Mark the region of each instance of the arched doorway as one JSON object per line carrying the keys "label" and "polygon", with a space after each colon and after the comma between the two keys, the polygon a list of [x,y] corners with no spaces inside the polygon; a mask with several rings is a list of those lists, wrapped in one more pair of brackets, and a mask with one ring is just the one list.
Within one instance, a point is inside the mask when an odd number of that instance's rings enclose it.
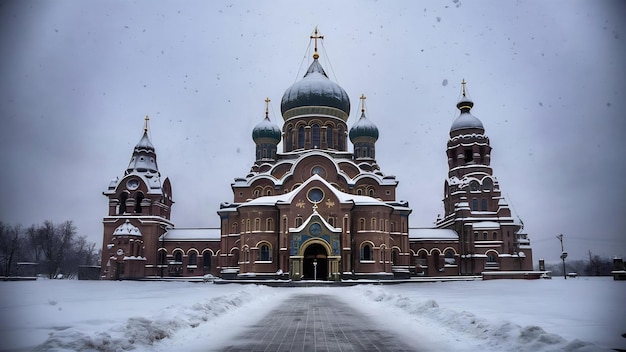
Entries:
{"label": "arched doorway", "polygon": [[304,253],[303,264],[303,280],[328,280],[328,262],[327,258],[328,254],[325,247],[318,243],[311,243],[306,249]]}

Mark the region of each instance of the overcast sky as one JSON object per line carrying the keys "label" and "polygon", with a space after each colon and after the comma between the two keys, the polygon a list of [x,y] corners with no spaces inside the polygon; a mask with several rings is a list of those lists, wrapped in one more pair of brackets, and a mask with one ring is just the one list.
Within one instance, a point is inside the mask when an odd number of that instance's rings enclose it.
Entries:
{"label": "overcast sky", "polygon": [[217,227],[219,202],[232,201],[231,181],[247,174],[255,158],[251,129],[264,118],[265,97],[271,98],[270,118],[281,126],[280,101],[285,90],[302,76],[310,60],[309,39],[316,24],[325,37],[321,61],[329,75],[348,92],[352,105],[349,127],[357,120],[359,95],[367,95],[367,117],[378,126],[377,159],[384,173],[396,175],[400,183],[396,196],[412,206],[411,227],[429,227],[442,212],[443,183],[447,174],[446,144],[460,94],[460,82],[464,78],[475,107],[471,112],[483,122],[492,147],[492,168],[513,210],[524,222],[534,249],[535,261],[559,262],[560,246],[555,236],[562,233],[571,258],[585,258],[589,250],[602,256],[626,255],[626,187],[622,179],[626,166],[625,24],[626,5],[619,1],[446,1],[230,1],[149,1],[0,1],[0,181],[0,221],[27,225],[49,221],[73,220],[80,234],[101,245],[102,219],[107,213],[107,198],[102,194],[113,177],[122,176],[142,132],[145,114],[150,115],[150,136],[156,148],[162,178],[170,177],[175,201],[171,217],[177,227]]}

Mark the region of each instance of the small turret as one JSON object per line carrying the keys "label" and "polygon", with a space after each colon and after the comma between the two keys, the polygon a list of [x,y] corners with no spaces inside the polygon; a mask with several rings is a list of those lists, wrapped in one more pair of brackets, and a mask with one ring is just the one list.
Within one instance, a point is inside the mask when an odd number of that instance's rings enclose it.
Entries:
{"label": "small turret", "polygon": [[366,117],[364,103],[366,98],[363,94],[360,98],[362,102],[361,116],[357,122],[352,127],[349,132],[349,137],[354,146],[354,155],[355,159],[375,159],[375,144],[379,136],[379,131],[375,124],[373,123]]}
{"label": "small turret", "polygon": [[256,145],[256,161],[265,160],[275,160],[277,150],[277,146],[281,139],[281,131],[278,126],[270,121],[269,116],[269,107],[270,98],[265,99],[266,105],[265,117],[253,130],[252,137]]}

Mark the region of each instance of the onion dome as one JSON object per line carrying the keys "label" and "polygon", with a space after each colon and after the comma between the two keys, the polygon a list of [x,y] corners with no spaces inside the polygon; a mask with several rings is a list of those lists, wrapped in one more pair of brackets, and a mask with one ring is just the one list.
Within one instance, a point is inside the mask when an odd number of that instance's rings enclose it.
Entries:
{"label": "onion dome", "polygon": [[117,227],[114,231],[113,235],[116,236],[134,236],[141,237],[142,235],[140,231],[136,226],[132,225],[128,219],[127,219],[124,224],[121,225]]}
{"label": "onion dome", "polygon": [[[310,113],[321,113],[338,117],[346,121],[350,112],[350,101],[348,96],[344,89],[337,84],[329,79],[317,58],[315,58],[302,79],[294,84],[286,90],[282,98],[281,105],[281,112],[285,121],[294,116]],[[319,107],[327,107],[332,109],[320,110]],[[314,107],[319,109],[310,109]]]}
{"label": "onion dome", "polygon": [[264,141],[263,140],[276,144],[280,142],[282,133],[279,127],[275,124],[271,122],[266,114],[265,118],[257,125],[253,128],[252,137],[256,144]]}
{"label": "onion dome", "polygon": [[461,112],[459,116],[454,120],[450,129],[450,133],[451,132],[464,129],[479,129],[484,130],[482,122],[476,117],[471,114],[470,111],[474,104],[472,100],[467,96],[465,86],[466,83],[463,79],[462,84],[462,96],[456,106]]}
{"label": "onion dome", "polygon": [[361,137],[366,137],[373,138],[375,142],[379,136],[379,131],[375,124],[370,121],[365,115],[365,111],[362,111],[362,114],[358,121],[353,125],[349,132],[349,139],[353,142]]}

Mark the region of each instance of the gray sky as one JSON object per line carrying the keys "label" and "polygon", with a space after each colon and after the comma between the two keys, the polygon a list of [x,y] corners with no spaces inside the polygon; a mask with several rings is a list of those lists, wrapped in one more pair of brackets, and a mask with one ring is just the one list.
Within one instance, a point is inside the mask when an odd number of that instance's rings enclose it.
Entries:
{"label": "gray sky", "polygon": [[476,106],[471,112],[483,122],[492,147],[492,166],[507,200],[525,223],[536,259],[559,262],[560,246],[555,236],[561,233],[571,257],[585,258],[588,250],[604,256],[626,255],[624,228],[626,188],[620,180],[626,170],[625,73],[626,51],[624,46],[626,5],[618,1],[470,1],[449,1],[265,1],[187,1],[183,2],[125,1],[5,1],[0,4],[0,113],[2,124],[0,131],[0,221],[28,225],[49,219],[55,221],[74,220],[80,234],[101,245],[103,217],[107,211],[107,199],[102,194],[112,178],[122,175],[141,136],[145,114],[150,115],[150,132],[162,176],[171,178],[175,202],[172,219],[178,227],[217,227],[220,221],[216,213],[220,202],[233,200],[230,185],[234,177],[246,176],[254,159],[252,128],[264,118],[264,98],[271,98],[270,118],[281,126],[280,100],[285,90],[302,76],[309,62],[308,39],[316,24],[325,38],[321,65],[348,92],[353,106],[349,126],[356,121],[360,94],[367,95],[367,117],[378,126],[377,159],[383,171],[399,178],[398,199],[408,200],[412,208],[411,227],[430,226],[443,209],[441,201],[447,169],[445,149],[463,77]]}

